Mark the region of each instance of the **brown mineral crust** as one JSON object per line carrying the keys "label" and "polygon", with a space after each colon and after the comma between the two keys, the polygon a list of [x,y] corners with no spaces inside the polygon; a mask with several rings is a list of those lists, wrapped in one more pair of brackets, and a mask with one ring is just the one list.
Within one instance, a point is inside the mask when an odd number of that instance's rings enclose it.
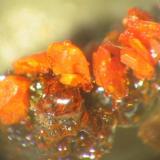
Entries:
{"label": "brown mineral crust", "polygon": [[54,77],[44,77],[43,80],[45,97],[41,99],[37,105],[38,108],[40,112],[51,113],[55,115],[56,116],[63,116],[69,114],[73,114],[77,112],[81,112],[83,105],[83,101],[78,88],[76,88],[65,86],[58,81],[58,78]]}
{"label": "brown mineral crust", "polygon": [[[42,75],[37,78],[37,82],[41,84],[42,86],[42,91],[43,93],[39,100],[34,104],[33,113],[34,111],[34,119],[35,119],[34,123],[36,142],[40,148],[45,146],[49,147],[54,144],[66,137],[71,136],[75,136],[80,129],[81,127],[82,129],[81,121],[83,118],[84,113],[82,113],[86,110],[84,109],[83,100],[81,96],[80,91],[78,88],[66,86],[60,83],[59,81],[59,77],[55,76],[51,74],[45,74],[47,75]],[[86,125],[86,117],[83,123],[82,122],[83,126]],[[35,93],[35,97],[36,99],[36,95]]]}
{"label": "brown mineral crust", "polygon": [[42,129],[37,133],[35,134],[35,138],[37,146],[38,147],[43,147],[45,149],[49,148],[54,145],[55,145],[60,141],[64,139],[65,137],[74,136],[77,134],[78,130],[78,125],[73,127],[71,131],[68,131],[63,124],[57,124],[59,123],[51,125],[48,129]]}
{"label": "brown mineral crust", "polygon": [[138,135],[143,141],[145,143],[149,145],[159,151],[160,151],[160,111],[154,114],[145,121],[142,124],[139,129],[139,131]]}

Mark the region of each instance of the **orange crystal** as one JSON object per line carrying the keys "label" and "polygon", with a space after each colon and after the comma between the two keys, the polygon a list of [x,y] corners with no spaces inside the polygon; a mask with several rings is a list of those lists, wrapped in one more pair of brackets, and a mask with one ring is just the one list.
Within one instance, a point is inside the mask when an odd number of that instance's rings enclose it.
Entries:
{"label": "orange crystal", "polygon": [[132,69],[135,75],[138,79],[151,79],[153,76],[155,72],[155,70],[153,66],[145,60],[143,56],[134,51],[133,49],[129,48],[123,48],[121,51],[121,62],[128,66],[128,67]]}
{"label": "orange crystal", "polygon": [[128,23],[128,20],[134,21],[138,19],[145,20],[152,20],[152,19],[151,15],[147,12],[135,7],[132,8],[131,7],[128,11],[128,14],[126,18],[124,18],[123,23],[124,25]]}
{"label": "orange crystal", "polygon": [[157,23],[152,21],[147,21],[141,20],[129,21],[128,19],[127,25],[128,29],[129,27],[131,31],[132,29],[133,34],[136,31],[142,34],[148,38],[158,38],[159,40],[160,32],[160,24]]}
{"label": "orange crystal", "polygon": [[29,89],[30,81],[27,79],[23,77],[18,76],[14,76],[10,75],[12,76],[6,76],[4,80],[0,81],[0,122],[3,124],[9,125],[17,123],[25,118],[26,118],[29,105]]}
{"label": "orange crystal", "polygon": [[[109,44],[105,45],[105,43],[101,45],[100,45],[98,49],[93,55],[93,68],[94,74],[96,81],[96,83],[104,88],[109,94],[113,95],[113,97],[117,98],[121,98],[127,95],[128,93],[127,81],[126,74],[126,68],[120,61],[119,57],[119,53],[112,53],[113,50],[109,50],[108,45]],[[107,47],[107,48],[104,47],[108,46]],[[111,49],[113,47],[112,45]]]}
{"label": "orange crystal", "polygon": [[155,66],[157,63],[160,57],[160,45],[159,41],[160,33],[160,24],[153,22],[151,16],[145,12],[140,10],[136,8],[133,8],[129,10],[127,18],[124,19],[126,30],[122,33],[120,35],[119,40],[122,46],[121,53],[121,62],[128,66],[128,67],[132,69],[135,75],[138,79],[152,79],[154,75],[155,71]]}
{"label": "orange crystal", "polygon": [[132,7],[134,8],[130,8],[128,11],[128,16],[134,16],[141,19],[146,20],[152,20],[152,16],[147,12],[143,10],[136,7]]}
{"label": "orange crystal", "polygon": [[51,44],[48,49],[47,54],[53,73],[60,76],[60,82],[65,85],[76,86],[83,86],[81,87],[85,90],[90,90],[91,82],[91,80],[89,70],[89,64],[86,59],[83,52],[77,47],[69,41],[65,41],[63,42],[59,42]]}
{"label": "orange crystal", "polygon": [[30,56],[28,56],[18,60],[13,64],[14,72],[17,74],[29,74],[27,73],[31,74],[46,73],[49,71],[49,66],[46,54],[45,52],[40,52],[42,53],[38,53]]}
{"label": "orange crystal", "polygon": [[150,53],[147,49],[141,42],[139,39],[130,36],[125,33],[122,33],[120,37],[120,41],[128,47],[121,48],[121,62],[131,68],[134,72],[137,78],[144,79],[151,79],[153,76],[155,71],[154,67],[154,63],[153,58],[152,58]]}

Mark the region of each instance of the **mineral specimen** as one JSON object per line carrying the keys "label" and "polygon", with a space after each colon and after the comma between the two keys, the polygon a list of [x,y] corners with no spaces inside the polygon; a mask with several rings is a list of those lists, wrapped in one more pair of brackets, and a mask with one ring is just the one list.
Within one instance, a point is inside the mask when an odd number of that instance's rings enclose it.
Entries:
{"label": "mineral specimen", "polygon": [[[101,159],[104,154],[109,152],[112,147],[114,133],[117,125],[122,127],[131,126],[140,122],[145,112],[157,102],[157,97],[159,96],[160,84],[159,80],[160,76],[159,70],[160,46],[160,24],[153,21],[153,18],[147,13],[137,8],[133,8],[128,11],[128,15],[123,20],[124,29],[122,32],[114,31],[108,34],[99,45],[92,53],[92,62],[88,61],[82,50],[70,41],[56,42],[51,44],[46,51],[22,58],[16,61],[13,65],[13,69],[6,75],[0,76],[0,118],[1,128],[8,136],[9,142],[14,143],[17,152],[35,153],[35,159],[61,160],[92,159]],[[155,142],[159,135],[159,133],[155,139],[149,136],[152,132],[143,133],[152,127],[148,126],[144,123],[140,132],[140,136],[145,140],[149,137],[153,146],[159,147],[159,143]],[[151,120],[147,123],[157,126],[157,122]],[[30,160],[29,153],[24,159]]]}

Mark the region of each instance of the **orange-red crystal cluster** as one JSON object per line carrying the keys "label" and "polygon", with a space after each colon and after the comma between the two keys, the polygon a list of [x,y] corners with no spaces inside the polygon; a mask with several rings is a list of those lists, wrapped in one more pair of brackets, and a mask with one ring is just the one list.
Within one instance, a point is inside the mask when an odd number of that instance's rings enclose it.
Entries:
{"label": "orange-red crystal cluster", "polygon": [[[92,57],[92,68],[95,80],[92,81],[88,62],[82,50],[81,50],[70,41],[58,42],[49,45],[47,51],[39,53],[17,60],[13,65],[13,70],[10,75],[6,75],[0,82],[0,123],[9,125],[17,123],[27,117],[30,97],[29,87],[37,75],[44,75],[50,73],[59,79],[57,80],[65,86],[69,86],[75,88],[79,88],[86,92],[90,92],[94,83],[104,88],[107,95],[111,95],[115,101],[127,96],[128,97],[130,80],[128,73],[132,72],[134,77],[140,80],[151,80],[155,74],[155,69],[160,57],[160,24],[153,21],[152,17],[146,12],[136,8],[133,8],[128,11],[128,15],[123,20],[124,31],[115,36],[114,33],[107,37],[97,48],[94,52]],[[66,111],[64,107],[56,108],[56,114],[61,113]],[[44,83],[49,85],[53,78]],[[57,87],[51,87],[55,89]]]}

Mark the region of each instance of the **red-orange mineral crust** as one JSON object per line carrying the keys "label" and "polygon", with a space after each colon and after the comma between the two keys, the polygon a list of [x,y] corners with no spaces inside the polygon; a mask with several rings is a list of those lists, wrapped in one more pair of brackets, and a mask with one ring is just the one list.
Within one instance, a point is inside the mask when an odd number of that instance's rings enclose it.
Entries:
{"label": "red-orange mineral crust", "polygon": [[17,76],[7,76],[4,80],[0,81],[0,122],[3,124],[9,125],[17,123],[21,120],[25,118],[26,118],[29,105],[29,89],[30,81],[27,79],[23,77]]}
{"label": "red-orange mineral crust", "polygon": [[[119,51],[117,52],[117,49],[113,48],[113,46],[108,47],[108,44],[107,44],[103,43],[105,44],[100,45],[96,52],[93,55],[93,68],[94,74],[96,81],[96,83],[104,88],[108,93],[112,95],[116,98],[121,98],[127,95],[128,93],[127,81],[126,72],[126,67],[120,62],[119,55]],[[116,52],[114,52],[115,50]]]}
{"label": "red-orange mineral crust", "polygon": [[63,42],[59,42],[51,44],[48,49],[47,54],[53,73],[60,76],[60,82],[65,85],[76,86],[82,86],[83,89],[87,91],[88,90],[90,90],[91,86],[91,80],[89,70],[89,64],[86,59],[83,52],[77,47],[69,41],[65,41]]}

